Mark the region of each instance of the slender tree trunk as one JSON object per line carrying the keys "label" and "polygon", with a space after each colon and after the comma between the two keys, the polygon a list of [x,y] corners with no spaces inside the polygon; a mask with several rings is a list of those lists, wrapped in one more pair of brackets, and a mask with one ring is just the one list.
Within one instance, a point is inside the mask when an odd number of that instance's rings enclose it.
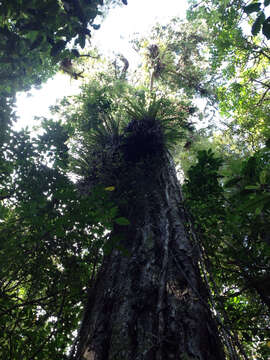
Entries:
{"label": "slender tree trunk", "polygon": [[225,359],[215,323],[207,306],[207,293],[202,282],[197,264],[198,254],[196,247],[191,241],[185,228],[185,214],[183,210],[180,189],[173,163],[168,154],[163,154],[156,162],[149,156],[147,161],[139,162],[128,169],[129,176],[123,176],[121,183],[121,191],[127,190],[123,197],[129,200],[120,205],[122,215],[130,218],[131,226],[118,226],[114,229],[112,239],[118,238],[117,245],[105,259],[95,283],[89,293],[89,298],[81,328],[79,332],[78,341],[73,350],[73,359],[102,360],[138,360],[189,359],[212,360]]}

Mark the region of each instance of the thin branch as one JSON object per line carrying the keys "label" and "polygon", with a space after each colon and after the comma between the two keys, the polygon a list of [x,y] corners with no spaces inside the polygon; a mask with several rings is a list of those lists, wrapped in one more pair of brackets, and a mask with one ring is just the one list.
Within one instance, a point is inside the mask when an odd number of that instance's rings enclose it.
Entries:
{"label": "thin branch", "polygon": [[258,101],[256,105],[261,105],[264,100],[268,100],[266,99],[265,98],[267,94],[270,89],[270,87],[268,87],[265,91],[263,95],[259,101]]}
{"label": "thin branch", "polygon": [[270,89],[270,84],[265,83],[259,80],[252,78],[251,77],[251,81],[257,82],[258,83]]}

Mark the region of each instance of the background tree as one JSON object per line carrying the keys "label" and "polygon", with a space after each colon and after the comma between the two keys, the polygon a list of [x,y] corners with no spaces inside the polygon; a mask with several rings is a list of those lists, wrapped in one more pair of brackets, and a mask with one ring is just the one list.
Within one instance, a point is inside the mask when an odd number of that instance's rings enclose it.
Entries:
{"label": "background tree", "polygon": [[150,82],[154,80],[156,87],[159,91],[163,90],[181,94],[182,96],[191,100],[195,98],[205,98],[214,101],[215,97],[215,91],[213,87],[215,84],[215,75],[208,64],[209,47],[208,49],[209,38],[205,24],[202,20],[192,23],[178,18],[174,18],[165,26],[157,24],[152,28],[150,33],[132,40],[133,47],[142,54],[143,62],[143,67],[149,75],[144,77],[147,82],[150,76]]}
{"label": "background tree", "polygon": [[[212,43],[209,60],[214,70],[223,74],[219,78],[217,95],[218,107],[222,116],[222,133],[210,134],[210,144],[222,159],[220,163],[209,153],[204,149],[198,153],[198,163],[188,171],[188,180],[185,189],[186,199],[201,231],[201,238],[212,274],[213,290],[216,286],[216,297],[221,295],[221,306],[227,311],[224,315],[225,322],[239,337],[249,357],[265,359],[269,356],[269,333],[266,325],[269,319],[269,298],[266,284],[269,280],[269,244],[267,239],[269,215],[269,193],[267,185],[269,176],[268,114],[269,108],[267,81],[269,62],[268,54],[269,48],[263,38],[247,36],[243,30],[244,15],[242,2],[234,2],[229,4],[204,1],[193,5],[189,15],[191,20],[203,19],[207,22]],[[251,317],[254,321],[253,326],[246,320]],[[197,149],[195,145],[191,152]],[[207,211],[213,206],[212,211]]]}

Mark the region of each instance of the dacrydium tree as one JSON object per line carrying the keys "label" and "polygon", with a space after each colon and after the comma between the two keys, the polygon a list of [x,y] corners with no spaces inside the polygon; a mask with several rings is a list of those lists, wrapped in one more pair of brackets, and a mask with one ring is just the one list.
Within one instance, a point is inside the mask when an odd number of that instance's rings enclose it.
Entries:
{"label": "dacrydium tree", "polygon": [[134,359],[208,359],[225,359],[222,343],[218,334],[218,327],[208,306],[208,291],[201,277],[198,263],[200,254],[198,248],[192,239],[189,231],[180,188],[170,150],[175,142],[184,137],[185,132],[190,131],[187,109],[181,101],[174,102],[161,96],[152,97],[146,90],[133,90],[120,82],[107,81],[102,83],[92,81],[77,99],[75,109],[66,112],[68,120],[73,128],[73,167],[80,176],[78,184],[81,192],[90,194],[95,185],[101,185],[110,192],[118,213],[117,220],[104,247],[104,259],[95,280],[91,283],[78,336],[70,353],[70,359],[102,360],[113,359],[129,360]]}

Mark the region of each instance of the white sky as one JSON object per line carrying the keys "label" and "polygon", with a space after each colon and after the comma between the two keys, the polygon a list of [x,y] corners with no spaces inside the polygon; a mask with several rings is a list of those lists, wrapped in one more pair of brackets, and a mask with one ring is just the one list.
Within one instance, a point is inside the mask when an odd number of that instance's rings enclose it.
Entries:
{"label": "white sky", "polygon": [[[119,7],[111,10],[99,30],[93,32],[92,38],[93,44],[97,44],[103,53],[110,52],[121,53],[126,56],[131,64],[134,59],[134,54],[128,44],[128,41],[134,33],[146,33],[156,21],[166,24],[170,18],[177,16],[184,17],[187,7],[187,0],[128,0],[128,6]],[[69,76],[64,74],[57,74],[54,78],[50,79],[47,83],[42,85],[42,90],[32,89],[30,98],[26,93],[21,93],[17,95],[17,113],[20,118],[15,126],[15,130],[27,126],[31,127],[39,124],[34,119],[35,116],[49,116],[49,106],[54,105],[57,99],[78,92],[79,81],[71,80]]]}

